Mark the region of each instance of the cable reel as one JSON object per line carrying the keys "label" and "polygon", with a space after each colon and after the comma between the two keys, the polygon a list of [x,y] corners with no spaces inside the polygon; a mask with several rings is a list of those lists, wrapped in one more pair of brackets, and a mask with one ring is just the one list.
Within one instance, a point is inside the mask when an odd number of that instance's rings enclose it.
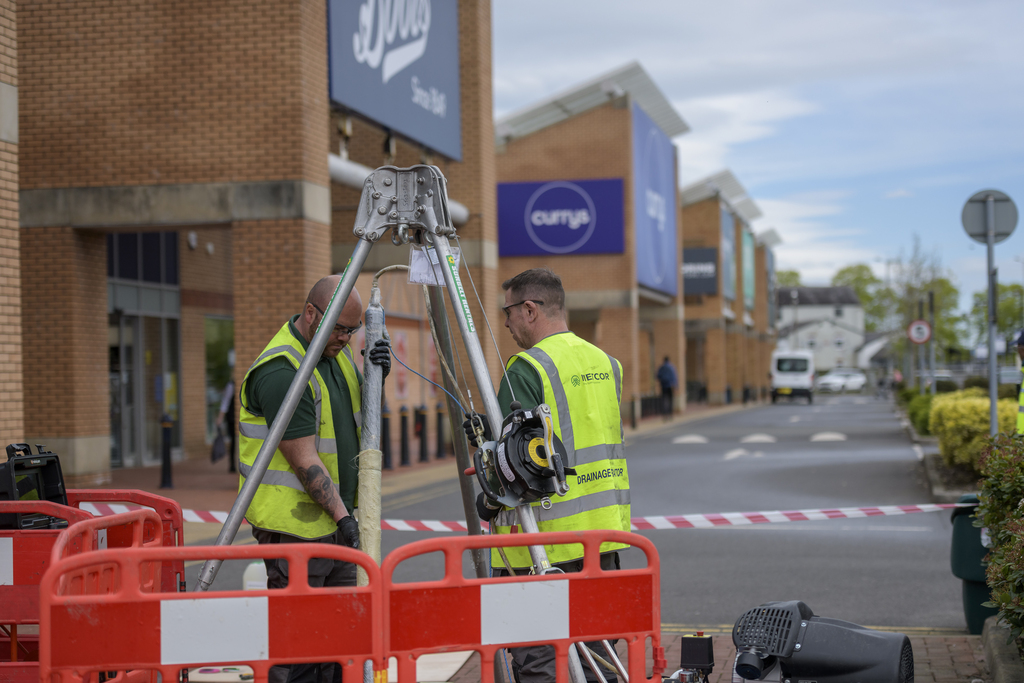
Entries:
{"label": "cable reel", "polygon": [[518,402],[512,402],[512,411],[502,424],[501,439],[486,442],[473,454],[476,474],[485,497],[510,508],[540,500],[546,509],[550,507],[550,495],[565,496],[569,490],[567,475],[576,475],[575,469],[566,466],[565,447],[554,432],[551,410],[546,404],[540,404],[531,410],[523,410]]}

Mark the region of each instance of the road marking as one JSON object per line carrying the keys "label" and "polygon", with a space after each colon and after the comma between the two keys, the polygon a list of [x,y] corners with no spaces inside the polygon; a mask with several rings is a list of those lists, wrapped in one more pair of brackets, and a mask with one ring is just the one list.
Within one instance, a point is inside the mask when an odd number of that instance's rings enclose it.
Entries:
{"label": "road marking", "polygon": [[740,443],[775,443],[777,438],[769,434],[761,433],[756,433],[745,436],[740,439]]}
{"label": "road marking", "polygon": [[869,403],[869,399],[861,397],[857,397],[859,398],[854,399],[853,403],[856,405],[865,405]]}
{"label": "road marking", "polygon": [[846,441],[847,439],[846,435],[836,432],[819,432],[810,437],[810,442],[833,442]]}
{"label": "road marking", "polygon": [[922,447],[918,444],[914,444],[912,447],[916,454],[919,461],[923,461],[924,457],[924,453]]}
{"label": "road marking", "polygon": [[751,455],[746,449],[741,448],[737,448],[729,451],[724,455],[724,460],[728,461],[742,456]]}
{"label": "road marking", "polygon": [[792,423],[795,423],[800,421],[800,416],[798,415],[795,415],[791,416],[789,421]]}
{"label": "road marking", "polygon": [[704,444],[708,443],[708,438],[697,434],[688,434],[675,437],[672,441],[673,444]]}

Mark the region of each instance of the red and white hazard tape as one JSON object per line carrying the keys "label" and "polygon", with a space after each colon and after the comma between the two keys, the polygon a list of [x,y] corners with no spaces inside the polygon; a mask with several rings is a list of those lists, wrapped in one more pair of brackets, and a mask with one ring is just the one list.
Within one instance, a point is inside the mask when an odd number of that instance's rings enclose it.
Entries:
{"label": "red and white hazard tape", "polygon": [[[741,512],[730,513],[635,517],[631,519],[631,530],[646,530],[692,528],[710,528],[726,526],[740,526],[758,524],[890,516],[942,511],[960,507],[971,507],[973,504],[919,504],[909,505],[794,510],[790,511]],[[467,528],[465,521],[410,520],[383,519],[381,525],[382,530],[403,531],[466,532]],[[201,511],[185,509],[182,515],[185,522],[224,523],[229,513],[220,511]],[[93,503],[83,503],[80,508],[98,516],[110,515],[138,508],[132,505]]]}

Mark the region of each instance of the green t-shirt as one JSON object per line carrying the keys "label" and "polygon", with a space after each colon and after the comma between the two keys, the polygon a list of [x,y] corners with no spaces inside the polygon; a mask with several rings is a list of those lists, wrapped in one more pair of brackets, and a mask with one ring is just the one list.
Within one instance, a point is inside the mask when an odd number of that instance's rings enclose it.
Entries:
{"label": "green t-shirt", "polygon": [[[348,510],[352,511],[358,480],[358,463],[359,443],[348,386],[338,362],[332,358],[321,358],[316,367],[326,384],[330,399],[338,450],[339,487],[342,500]],[[270,360],[253,371],[246,384],[247,401],[253,412],[265,416],[268,425],[273,423],[297,370],[288,359],[282,357]],[[317,428],[313,396],[308,389],[303,395],[281,440],[289,440],[315,435]],[[295,327],[297,315],[290,320],[289,330],[306,351],[308,344]],[[356,372],[361,386],[362,376],[357,367]]]}
{"label": "green t-shirt", "polygon": [[518,400],[525,410],[531,409],[544,402],[544,389],[543,382],[536,369],[528,362],[520,358],[516,358],[508,369],[503,373],[497,396],[499,407],[505,417],[509,415],[511,411],[509,407],[512,400]]}

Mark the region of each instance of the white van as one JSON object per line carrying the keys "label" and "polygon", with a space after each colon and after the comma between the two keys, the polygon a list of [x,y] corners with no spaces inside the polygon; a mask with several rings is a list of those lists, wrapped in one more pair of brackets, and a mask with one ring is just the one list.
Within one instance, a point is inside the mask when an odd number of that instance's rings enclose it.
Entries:
{"label": "white van", "polygon": [[813,392],[815,373],[813,354],[809,351],[796,350],[792,351],[784,351],[778,350],[772,353],[771,366],[771,399],[774,404],[779,397],[806,397],[809,404],[813,401]]}

